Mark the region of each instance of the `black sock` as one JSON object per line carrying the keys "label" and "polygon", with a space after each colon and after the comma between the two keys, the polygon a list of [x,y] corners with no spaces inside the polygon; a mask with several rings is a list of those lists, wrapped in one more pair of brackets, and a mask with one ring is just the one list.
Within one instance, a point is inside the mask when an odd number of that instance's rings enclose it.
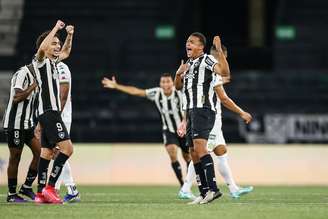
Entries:
{"label": "black sock", "polygon": [[17,178],[8,178],[8,189],[10,194],[16,194],[17,180]]}
{"label": "black sock", "polygon": [[179,182],[181,186],[183,185],[183,181],[182,176],[181,166],[179,162],[180,161],[176,161],[176,162],[171,163],[172,167]]}
{"label": "black sock", "polygon": [[202,197],[206,197],[205,196],[208,190],[208,188],[205,173],[200,162],[196,163],[194,163],[194,167],[196,175],[196,179],[199,191]]}
{"label": "black sock", "polygon": [[64,153],[60,152],[56,158],[53,165],[52,171],[50,175],[48,185],[52,186],[54,187],[62,171],[62,169],[65,163],[69,157],[70,156],[65,155]]}
{"label": "black sock", "polygon": [[200,158],[202,167],[206,174],[205,174],[208,185],[210,190],[215,192],[218,191],[218,188],[216,184],[216,180],[215,176],[213,160],[210,154],[208,154]]}
{"label": "black sock", "polygon": [[34,181],[37,176],[37,172],[38,174],[37,170],[29,169],[29,171],[28,171],[26,179],[24,185],[28,187],[31,187]]}
{"label": "black sock", "polygon": [[45,159],[41,157],[40,156],[38,167],[38,185],[37,192],[42,192],[42,190],[45,186],[47,181],[48,168],[50,161],[50,160]]}

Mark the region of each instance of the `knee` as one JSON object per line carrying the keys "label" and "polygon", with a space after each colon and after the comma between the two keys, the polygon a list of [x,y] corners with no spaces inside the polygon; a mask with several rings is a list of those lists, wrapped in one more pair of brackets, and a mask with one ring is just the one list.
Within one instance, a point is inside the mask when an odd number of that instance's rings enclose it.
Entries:
{"label": "knee", "polygon": [[74,151],[73,147],[74,146],[70,145],[69,146],[62,148],[60,151],[66,155],[70,157],[73,153]]}
{"label": "knee", "polygon": [[214,149],[214,151],[215,155],[220,156],[221,156],[227,153],[227,149],[225,145],[220,145]]}
{"label": "knee", "polygon": [[171,160],[171,161],[175,161],[177,158],[177,153],[175,145],[170,144],[172,145],[167,145],[166,148],[168,154]]}

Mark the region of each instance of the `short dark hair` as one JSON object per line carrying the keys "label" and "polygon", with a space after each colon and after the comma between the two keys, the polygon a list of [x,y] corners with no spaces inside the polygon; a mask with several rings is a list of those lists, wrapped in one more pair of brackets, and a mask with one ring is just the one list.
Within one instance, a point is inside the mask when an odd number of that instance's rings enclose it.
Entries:
{"label": "short dark hair", "polygon": [[204,47],[205,49],[206,45],[206,38],[202,33],[198,32],[195,32],[193,33],[189,36],[193,36],[197,37]]}
{"label": "short dark hair", "polygon": [[[51,31],[52,30],[49,30],[44,32],[37,38],[36,43],[36,49],[38,50],[41,44],[44,40],[49,34]],[[55,36],[55,38],[56,36],[59,40],[61,44],[60,36],[59,33],[56,33]]]}
{"label": "short dark hair", "polygon": [[172,75],[169,73],[164,73],[161,75],[161,79],[163,77],[171,77],[169,78],[173,79]]}

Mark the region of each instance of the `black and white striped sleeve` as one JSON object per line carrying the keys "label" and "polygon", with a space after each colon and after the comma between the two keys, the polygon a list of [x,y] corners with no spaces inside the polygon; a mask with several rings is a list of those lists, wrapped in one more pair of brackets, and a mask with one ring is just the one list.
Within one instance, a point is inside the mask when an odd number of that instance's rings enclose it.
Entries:
{"label": "black and white striped sleeve", "polygon": [[146,89],[145,92],[146,90],[146,95],[147,99],[152,100],[150,101],[155,101],[155,99],[157,95],[160,91],[160,88],[159,87],[155,87],[155,88]]}
{"label": "black and white striped sleeve", "polygon": [[214,57],[215,56],[210,55],[206,55],[205,60],[205,64],[206,64],[205,66],[207,69],[212,71],[213,73],[214,69],[215,64],[219,63],[218,62]]}
{"label": "black and white striped sleeve", "polygon": [[22,68],[20,69],[15,73],[16,75],[16,80],[14,82],[13,87],[14,89],[18,89],[22,90],[26,89],[27,80],[26,78],[27,72]]}

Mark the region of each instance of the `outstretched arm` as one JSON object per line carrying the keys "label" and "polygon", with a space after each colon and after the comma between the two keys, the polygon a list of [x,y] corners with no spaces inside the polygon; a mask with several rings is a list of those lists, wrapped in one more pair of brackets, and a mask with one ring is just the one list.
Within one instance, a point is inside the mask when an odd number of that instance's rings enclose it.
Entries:
{"label": "outstretched arm", "polygon": [[230,70],[229,65],[223,52],[221,46],[221,40],[219,36],[215,36],[213,40],[213,44],[215,47],[217,51],[217,56],[214,58],[216,58],[218,62],[214,67],[214,72],[221,75],[222,77],[226,77],[226,78],[230,79]]}
{"label": "outstretched arm", "polygon": [[69,57],[71,51],[72,45],[73,36],[74,32],[74,26],[70,25],[69,24],[66,28],[67,35],[63,46],[61,52],[59,56],[59,61],[63,60]]}
{"label": "outstretched arm", "polygon": [[221,86],[217,86],[214,88],[216,93],[218,96],[221,102],[225,107],[231,111],[236,113],[237,114],[244,120],[246,124],[250,123],[252,119],[252,117],[249,113],[242,110],[233,100],[229,98],[224,89],[222,85]]}
{"label": "outstretched arm", "polygon": [[111,80],[105,77],[103,78],[102,83],[104,88],[112,89],[117,90],[130,95],[142,97],[146,97],[146,90],[138,88],[133,86],[129,86],[123,85],[117,83],[115,77],[113,76]]}
{"label": "outstretched arm", "polygon": [[36,57],[39,62],[41,62],[43,61],[45,56],[45,52],[48,47],[51,43],[53,38],[57,32],[58,31],[63,28],[64,28],[65,24],[65,23],[60,20],[58,20],[56,24],[51,31],[47,36],[42,42],[39,47],[37,52]]}

